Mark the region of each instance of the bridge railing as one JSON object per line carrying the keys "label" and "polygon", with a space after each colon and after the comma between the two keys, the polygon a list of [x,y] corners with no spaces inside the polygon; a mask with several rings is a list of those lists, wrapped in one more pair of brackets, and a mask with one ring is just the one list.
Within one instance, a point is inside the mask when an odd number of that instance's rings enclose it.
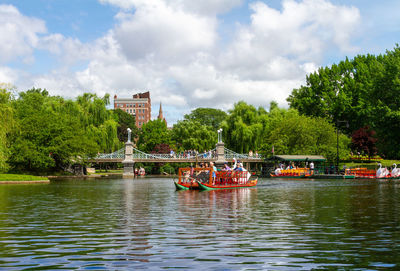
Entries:
{"label": "bridge railing", "polygon": [[[193,153],[181,155],[182,154],[151,154],[145,153],[135,148],[133,148],[134,151],[132,155],[132,159],[139,159],[143,160],[147,159],[152,160],[166,160],[175,159],[179,160],[190,159],[196,159],[200,160],[205,159],[212,159],[217,158],[216,149],[206,152],[195,154]],[[94,159],[125,159],[125,149],[123,148],[112,153],[99,153]],[[224,153],[226,159],[230,160],[234,158],[238,159],[258,159],[262,158],[261,155],[255,156],[250,156],[246,154],[240,154],[225,148]]]}
{"label": "bridge railing", "polygon": [[94,158],[97,159],[124,159],[125,155],[125,151],[123,148],[112,153],[100,153]]}
{"label": "bridge railing", "polygon": [[225,147],[224,152],[225,159],[231,159],[235,158],[239,160],[240,159],[262,159],[262,156],[258,154],[257,155],[253,155],[251,156],[247,154],[240,154],[226,148]]}

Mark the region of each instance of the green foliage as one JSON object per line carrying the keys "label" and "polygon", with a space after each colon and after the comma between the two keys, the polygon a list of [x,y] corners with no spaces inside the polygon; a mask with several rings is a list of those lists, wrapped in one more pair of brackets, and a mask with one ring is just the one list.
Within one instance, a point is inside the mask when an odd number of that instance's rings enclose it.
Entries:
{"label": "green foliage", "polygon": [[5,84],[0,84],[0,172],[6,172],[9,168],[9,164],[8,166],[7,160],[10,154],[10,148],[9,150],[10,142],[8,136],[14,127],[15,126],[14,111],[11,105],[12,96],[10,91],[14,88],[12,86]]}
{"label": "green foliage", "polygon": [[164,143],[165,144],[171,145],[171,136],[170,132],[167,128],[167,126],[163,120],[156,119],[158,120],[153,120],[143,125],[141,130],[139,134],[139,139],[137,143],[138,148],[142,151],[149,153],[154,149],[156,145]]}
{"label": "green foliage", "polygon": [[163,175],[164,172],[168,174],[175,174],[175,168],[170,164],[168,163],[160,167],[160,171]]}
{"label": "green foliage", "polygon": [[15,170],[44,171],[60,170],[66,167],[71,163],[84,163],[86,158],[95,156],[98,152],[115,150],[120,144],[117,137],[117,123],[113,118],[113,114],[106,109],[107,97],[99,98],[93,94],[88,94],[78,97],[77,101],[66,100],[57,96],[50,96],[46,90],[32,89],[25,92],[21,92],[18,99],[13,104],[18,125],[10,137],[13,143],[11,147],[11,155],[9,162]]}
{"label": "green foliage", "polygon": [[225,119],[227,117],[227,113],[221,110],[212,108],[197,108],[187,115],[185,115],[185,120],[192,121],[196,121],[200,123],[201,125],[213,127],[211,129],[217,130],[219,129],[221,124]]}
{"label": "green foliage", "polygon": [[[276,154],[297,154],[322,155],[332,161],[335,159],[337,150],[337,135],[334,126],[324,119],[301,116],[296,110],[290,110],[286,111],[278,109],[273,110],[274,114],[271,114],[271,130],[268,139],[267,144],[263,146],[263,150],[267,153],[271,151],[272,148],[271,143],[274,147]],[[350,139],[346,136],[342,134],[339,134],[339,153],[341,158],[347,157],[349,153],[349,149]],[[278,117],[278,121],[273,119],[274,117]],[[275,110],[279,110],[281,112],[275,112]]]}
{"label": "green foliage", "polygon": [[[274,147],[275,154],[309,154],[322,155],[333,161],[336,157],[337,143],[336,128],[324,118],[303,116],[299,114],[297,110],[289,110],[278,108],[276,103],[272,102],[270,106],[270,113],[262,108],[256,108],[243,102],[239,102],[234,106],[223,125],[224,140],[228,148],[240,153],[248,153],[251,149],[253,152],[258,151],[267,156],[271,155],[272,147]],[[341,157],[346,157],[349,153],[349,148],[350,140],[347,136],[340,134],[339,139],[339,153]]]}
{"label": "green foliage", "polygon": [[254,151],[260,149],[263,138],[263,134],[268,124],[265,118],[267,113],[263,108],[256,109],[253,105],[249,105],[242,101],[241,101],[234,105],[234,109],[229,112],[230,113],[226,119],[222,124],[223,132],[223,139],[227,145],[228,148],[240,153],[246,153],[252,150]]}
{"label": "green foliage", "polygon": [[137,137],[139,131],[138,130],[135,123],[136,123],[135,118],[134,116],[120,109],[115,109],[113,112],[116,120],[118,121],[117,134],[118,138],[120,142],[126,142],[128,137],[127,127],[128,129],[129,127],[132,131],[131,135],[133,139]]}
{"label": "green foliage", "polygon": [[301,114],[329,119],[333,122],[347,120],[350,127],[338,127],[349,135],[362,127],[369,126],[377,132],[377,146],[380,153],[389,157],[400,157],[400,149],[393,146],[399,146],[400,142],[400,100],[399,94],[400,90],[400,48],[398,44],[392,51],[387,51],[385,55],[374,56],[370,55],[360,55],[351,60],[347,59],[329,67],[322,68],[306,77],[306,85],[294,90],[287,100],[292,108],[298,109]]}
{"label": "green foliage", "polygon": [[217,142],[217,130],[210,126],[202,125],[199,121],[195,120],[184,120],[179,122],[173,126],[172,135],[172,139],[175,141],[178,148],[177,151],[190,150],[196,150],[201,152],[211,150],[209,149],[214,149]]}
{"label": "green foliage", "polygon": [[78,108],[81,122],[85,128],[86,133],[90,136],[91,140],[95,141],[99,147],[99,152],[112,152],[123,146],[117,138],[117,132],[118,122],[114,118],[113,112],[105,108],[109,103],[109,96],[107,93],[103,98],[99,98],[96,94],[86,93],[78,97],[76,101]]}

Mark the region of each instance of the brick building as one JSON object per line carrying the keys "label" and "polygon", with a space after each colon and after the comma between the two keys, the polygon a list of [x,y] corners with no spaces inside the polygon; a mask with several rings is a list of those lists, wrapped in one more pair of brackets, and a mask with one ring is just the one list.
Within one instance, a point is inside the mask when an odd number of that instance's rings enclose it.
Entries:
{"label": "brick building", "polygon": [[118,98],[116,94],[114,97],[114,109],[118,108],[134,116],[136,120],[136,127],[140,128],[146,123],[151,120],[151,102],[150,95],[149,91],[142,93],[135,94],[130,98]]}

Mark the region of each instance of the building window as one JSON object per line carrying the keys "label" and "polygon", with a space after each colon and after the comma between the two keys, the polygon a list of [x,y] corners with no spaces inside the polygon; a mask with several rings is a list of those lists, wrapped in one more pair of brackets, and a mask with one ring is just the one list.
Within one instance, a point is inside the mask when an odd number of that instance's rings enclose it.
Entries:
{"label": "building window", "polygon": [[133,113],[136,113],[136,111],[137,110],[133,109]]}

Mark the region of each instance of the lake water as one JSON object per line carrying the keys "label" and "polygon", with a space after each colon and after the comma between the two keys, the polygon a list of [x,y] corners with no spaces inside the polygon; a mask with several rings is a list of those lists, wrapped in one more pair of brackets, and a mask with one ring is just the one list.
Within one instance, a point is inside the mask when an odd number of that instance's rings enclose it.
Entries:
{"label": "lake water", "polygon": [[171,178],[144,178],[140,179],[85,179],[55,180],[48,184],[0,185],[0,270],[40,270],[44,269],[87,270],[181,269],[206,270],[278,270],[343,269],[369,270],[400,269],[400,181],[315,180],[261,179],[256,188],[218,191],[176,191]]}

